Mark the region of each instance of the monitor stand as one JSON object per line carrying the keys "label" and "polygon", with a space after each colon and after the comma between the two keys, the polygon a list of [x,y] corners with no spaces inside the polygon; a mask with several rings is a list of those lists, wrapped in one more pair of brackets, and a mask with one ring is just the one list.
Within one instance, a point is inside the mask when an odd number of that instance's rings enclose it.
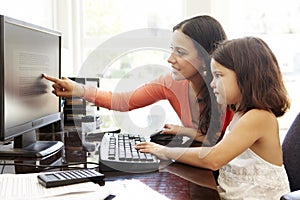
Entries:
{"label": "monitor stand", "polygon": [[1,145],[0,150],[0,157],[22,158],[40,158],[47,157],[53,155],[58,152],[62,149],[64,145],[61,141],[37,141],[36,138],[36,131],[34,130],[25,133],[19,136],[15,137],[13,143],[11,144],[5,145]]}

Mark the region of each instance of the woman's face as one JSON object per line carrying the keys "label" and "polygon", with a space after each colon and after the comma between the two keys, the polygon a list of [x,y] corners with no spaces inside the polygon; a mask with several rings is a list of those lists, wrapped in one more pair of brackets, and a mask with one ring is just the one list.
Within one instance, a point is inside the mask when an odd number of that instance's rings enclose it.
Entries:
{"label": "woman's face", "polygon": [[228,105],[238,105],[241,95],[240,90],[238,86],[235,72],[225,67],[213,59],[211,61],[211,70],[213,75],[213,79],[210,85],[213,89],[213,91],[219,104]]}
{"label": "woman's face", "polygon": [[199,73],[197,69],[201,64],[201,60],[200,60],[196,49],[193,43],[192,39],[191,39],[186,35],[179,30],[175,30],[173,34],[171,46],[171,51],[172,51],[168,59],[168,61],[172,66],[173,70],[172,71],[172,76],[174,80],[181,80],[186,79],[191,80],[195,75],[199,74]]}

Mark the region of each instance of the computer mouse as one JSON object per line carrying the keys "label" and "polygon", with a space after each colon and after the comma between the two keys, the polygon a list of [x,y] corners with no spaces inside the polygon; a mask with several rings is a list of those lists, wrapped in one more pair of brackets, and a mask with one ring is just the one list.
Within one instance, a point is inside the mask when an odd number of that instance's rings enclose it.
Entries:
{"label": "computer mouse", "polygon": [[154,142],[158,144],[164,145],[164,146],[168,145],[177,146],[181,144],[182,144],[182,136],[180,136],[172,134],[165,134],[164,135],[163,130],[161,130],[155,133],[151,134],[150,139],[151,142]]}

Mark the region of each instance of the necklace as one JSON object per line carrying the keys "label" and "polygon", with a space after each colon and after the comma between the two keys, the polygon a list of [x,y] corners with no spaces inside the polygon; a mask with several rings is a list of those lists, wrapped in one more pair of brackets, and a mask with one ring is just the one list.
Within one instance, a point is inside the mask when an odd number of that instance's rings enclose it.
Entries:
{"label": "necklace", "polygon": [[[191,100],[191,104],[192,102],[193,101],[198,104],[204,102],[204,100],[201,95],[202,90],[203,88],[201,87],[196,94],[195,91],[193,88],[194,87],[189,87],[189,94],[190,98],[192,101]],[[191,99],[195,99],[196,100],[193,100]]]}
{"label": "necklace", "polygon": [[200,94],[202,90],[202,88],[200,88],[200,89],[196,95],[195,99],[196,97],[196,103],[199,103],[197,104],[204,102],[204,100],[201,96]]}

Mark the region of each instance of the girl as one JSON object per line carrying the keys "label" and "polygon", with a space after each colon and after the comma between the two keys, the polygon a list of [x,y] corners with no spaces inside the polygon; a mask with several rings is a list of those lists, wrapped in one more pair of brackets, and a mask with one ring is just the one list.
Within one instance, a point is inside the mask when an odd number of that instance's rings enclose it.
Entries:
{"label": "girl", "polygon": [[280,196],[290,191],[287,175],[283,165],[281,145],[280,144],[278,123],[277,118],[284,114],[290,105],[278,63],[273,53],[264,41],[258,38],[250,37],[236,39],[225,42],[217,48],[212,57],[211,68],[213,75],[213,81],[210,83],[219,104],[230,105],[234,112],[233,119],[228,127],[224,137],[219,143],[212,147],[182,148],[171,148],[162,146],[152,143],[140,143],[135,147],[142,152],[149,152],[157,156],[162,159],[170,159],[196,166],[215,170],[220,169],[220,174],[218,179],[219,187],[219,192],[222,199],[280,199]]}

